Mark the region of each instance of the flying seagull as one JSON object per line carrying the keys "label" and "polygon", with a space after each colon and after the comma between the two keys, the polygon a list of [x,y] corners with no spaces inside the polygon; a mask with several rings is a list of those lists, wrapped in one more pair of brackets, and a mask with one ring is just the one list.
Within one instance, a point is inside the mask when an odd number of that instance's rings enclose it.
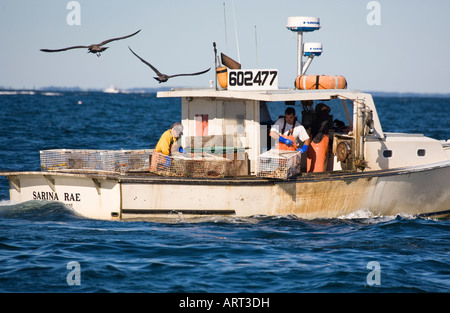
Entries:
{"label": "flying seagull", "polygon": [[168,79],[179,76],[189,76],[200,75],[205,73],[209,71],[211,68],[201,72],[186,74],[181,74],[169,75],[163,74],[156,69],[156,68],[146,61],[140,57],[129,47],[130,51],[145,64],[149,66],[158,76],[153,78],[160,82],[161,83],[169,81],[168,80]]}
{"label": "flying seagull", "polygon": [[135,35],[141,31],[141,30],[138,31],[129,35],[121,37],[109,39],[102,42],[98,44],[94,44],[87,46],[74,46],[61,49],[54,49],[56,50],[48,49],[40,49],[40,51],[47,52],[59,52],[68,50],[73,49],[82,48],[86,48],[88,49],[88,53],[93,53],[100,57],[101,53],[105,51],[109,47],[104,47],[102,46],[113,41],[124,39],[128,38]]}

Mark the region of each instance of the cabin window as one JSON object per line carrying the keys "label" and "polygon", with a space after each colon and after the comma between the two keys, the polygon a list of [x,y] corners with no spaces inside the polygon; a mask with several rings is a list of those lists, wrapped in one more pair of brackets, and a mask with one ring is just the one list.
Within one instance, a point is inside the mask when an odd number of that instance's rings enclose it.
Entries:
{"label": "cabin window", "polygon": [[424,149],[418,149],[417,151],[417,155],[420,157],[425,157],[426,153],[426,150]]}
{"label": "cabin window", "polygon": [[383,157],[388,158],[392,157],[393,153],[392,150],[384,150],[383,153]]}

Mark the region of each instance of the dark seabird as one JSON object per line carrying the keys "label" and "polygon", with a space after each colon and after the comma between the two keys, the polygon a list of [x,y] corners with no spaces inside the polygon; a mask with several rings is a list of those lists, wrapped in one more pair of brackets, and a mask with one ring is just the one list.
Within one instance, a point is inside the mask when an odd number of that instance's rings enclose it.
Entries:
{"label": "dark seabird", "polygon": [[195,73],[185,74],[167,75],[160,72],[153,66],[149,63],[140,57],[129,47],[130,51],[145,64],[149,66],[158,76],[153,78],[160,82],[161,83],[169,81],[168,80],[168,79],[179,76],[191,76],[204,74],[210,70],[210,68],[204,71]]}
{"label": "dark seabird", "polygon": [[82,48],[86,48],[89,50],[88,53],[93,53],[97,55],[98,57],[109,47],[104,47],[102,46],[113,41],[125,39],[135,35],[141,31],[141,30],[138,31],[129,35],[121,37],[109,39],[102,42],[98,44],[94,44],[87,46],[74,46],[61,49],[54,49],[56,50],[48,49],[40,49],[40,51],[47,52],[59,52],[68,50],[73,49]]}

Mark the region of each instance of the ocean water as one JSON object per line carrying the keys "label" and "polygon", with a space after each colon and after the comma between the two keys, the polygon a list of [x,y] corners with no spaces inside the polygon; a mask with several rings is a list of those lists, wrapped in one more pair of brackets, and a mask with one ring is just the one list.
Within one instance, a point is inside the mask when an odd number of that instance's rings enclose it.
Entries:
{"label": "ocean water", "polygon": [[[321,293],[450,293],[450,220],[421,219],[408,216],[375,217],[364,211],[337,219],[302,220],[295,217],[205,217],[196,219],[117,221],[99,221],[78,217],[69,208],[57,203],[28,202],[22,205],[9,201],[8,180],[0,176],[0,292],[54,293],[219,293],[263,295],[270,298],[272,294]],[[179,99],[156,99],[155,94],[106,94],[99,92],[0,92],[0,170],[40,170],[39,151],[49,149],[152,149],[161,133],[181,117]],[[384,131],[421,133],[440,140],[450,139],[450,98],[376,97],[377,107]],[[181,302],[177,300],[171,305],[179,307]]]}

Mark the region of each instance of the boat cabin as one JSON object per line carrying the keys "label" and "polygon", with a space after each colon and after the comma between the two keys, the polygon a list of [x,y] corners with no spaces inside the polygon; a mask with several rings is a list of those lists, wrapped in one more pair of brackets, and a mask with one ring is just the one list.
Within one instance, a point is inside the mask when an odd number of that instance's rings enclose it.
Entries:
{"label": "boat cabin", "polygon": [[[364,142],[371,139],[379,141],[384,136],[371,95],[344,90],[318,90],[314,91],[294,90],[236,91],[211,89],[174,89],[170,91],[158,93],[157,97],[177,97],[182,99],[182,123],[184,127],[182,145],[189,151],[195,153],[203,152],[221,154],[231,160],[247,163],[233,176],[256,175],[256,163],[260,154],[275,147],[276,142],[269,135],[270,128],[280,116],[284,116],[285,109],[289,106],[296,110],[297,120],[301,122],[308,132],[315,114],[314,108],[319,103],[326,103],[331,109],[332,120],[331,120],[329,152],[326,171],[364,169],[368,163],[364,153]],[[302,172],[306,172],[306,153],[302,158]]]}
{"label": "boat cabin", "polygon": [[[219,154],[233,161],[234,170],[229,176],[255,175],[257,170],[257,160],[262,153],[275,147],[275,141],[268,135],[271,126],[284,112],[288,105],[295,108],[298,119],[308,131],[314,116],[314,108],[319,103],[324,103],[331,108],[332,124],[329,135],[330,139],[326,169],[327,172],[340,171],[366,171],[391,169],[442,161],[449,158],[450,150],[440,141],[417,134],[384,133],[371,94],[339,89],[319,90],[303,90],[285,89],[250,91],[220,90],[210,88],[206,89],[174,89],[170,91],[158,92],[157,97],[181,97],[182,107],[182,123],[184,127],[182,145],[194,153],[203,152]],[[302,154],[302,173],[306,172],[306,154]]]}

